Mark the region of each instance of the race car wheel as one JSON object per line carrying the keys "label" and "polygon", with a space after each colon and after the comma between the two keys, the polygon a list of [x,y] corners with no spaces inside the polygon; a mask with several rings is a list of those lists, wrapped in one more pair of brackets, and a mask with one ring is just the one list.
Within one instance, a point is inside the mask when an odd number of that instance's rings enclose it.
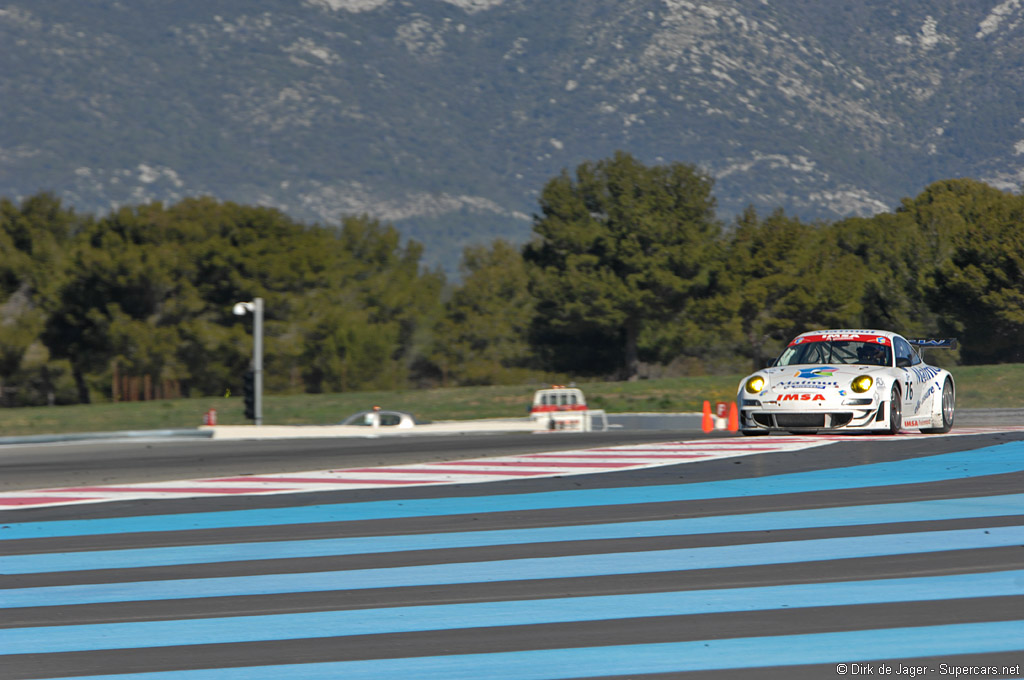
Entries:
{"label": "race car wheel", "polygon": [[945,380],[941,393],[942,425],[937,428],[925,428],[921,429],[921,433],[934,433],[939,434],[949,432],[953,425],[955,412],[955,393],[952,381],[947,377]]}
{"label": "race car wheel", "polygon": [[750,429],[741,430],[741,434],[747,436],[758,436],[767,435],[769,432],[766,430],[760,429],[756,430]]}
{"label": "race car wheel", "polygon": [[898,388],[894,386],[891,392],[889,408],[889,426],[887,432],[889,434],[897,434],[902,428],[902,401],[901,394]]}

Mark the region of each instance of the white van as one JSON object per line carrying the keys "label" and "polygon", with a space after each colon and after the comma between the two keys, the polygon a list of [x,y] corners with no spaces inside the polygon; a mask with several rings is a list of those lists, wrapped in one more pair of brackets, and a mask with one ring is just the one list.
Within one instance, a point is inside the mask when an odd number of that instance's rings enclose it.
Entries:
{"label": "white van", "polygon": [[555,431],[591,431],[593,427],[594,416],[599,417],[602,431],[608,429],[606,413],[602,410],[593,410],[588,407],[581,389],[562,386],[555,386],[546,389],[536,390],[530,410],[531,418],[543,429]]}
{"label": "white van", "polygon": [[547,413],[565,411],[577,411],[588,410],[582,390],[578,389],[558,386],[547,389],[536,390],[530,411],[531,415],[541,413]]}

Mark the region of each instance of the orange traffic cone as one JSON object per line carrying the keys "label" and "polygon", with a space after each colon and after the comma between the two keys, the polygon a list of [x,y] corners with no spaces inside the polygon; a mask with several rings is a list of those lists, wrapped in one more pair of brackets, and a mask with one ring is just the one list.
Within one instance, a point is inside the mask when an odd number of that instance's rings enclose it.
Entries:
{"label": "orange traffic cone", "polygon": [[704,400],[703,407],[702,430],[706,433],[711,432],[714,428],[714,423],[711,411],[710,401]]}
{"label": "orange traffic cone", "polygon": [[738,420],[738,410],[735,402],[731,402],[729,407],[728,424],[728,430],[734,432],[738,431],[739,427]]}

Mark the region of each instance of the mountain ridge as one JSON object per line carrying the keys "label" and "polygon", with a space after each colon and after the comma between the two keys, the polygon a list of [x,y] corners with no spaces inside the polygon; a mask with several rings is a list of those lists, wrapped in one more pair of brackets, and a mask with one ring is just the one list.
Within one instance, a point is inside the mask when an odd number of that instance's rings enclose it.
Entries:
{"label": "mountain ridge", "polygon": [[720,215],[725,220],[751,204],[763,213],[780,208],[803,219],[832,219],[888,211],[935,180],[969,175],[1005,190],[1018,190],[1024,172],[1024,1],[969,2],[960,0],[842,3],[831,0],[592,0],[585,3],[547,3],[536,0],[215,0],[211,2],[141,0],[86,5],[68,0],[5,0],[0,15],[0,81],[0,195],[16,200],[49,189],[78,211],[103,213],[122,205],[203,194],[241,203],[273,206],[304,222],[337,223],[345,214],[366,214],[390,223],[425,245],[425,264],[455,271],[462,246],[503,237],[518,243],[528,238],[537,195],[548,178],[623,149],[645,163],[690,162],[714,176]]}

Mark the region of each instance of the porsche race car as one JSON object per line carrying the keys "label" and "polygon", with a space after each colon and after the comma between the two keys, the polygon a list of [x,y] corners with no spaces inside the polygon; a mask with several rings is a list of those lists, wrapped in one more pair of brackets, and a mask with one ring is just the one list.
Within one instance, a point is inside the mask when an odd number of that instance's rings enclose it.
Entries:
{"label": "porsche race car", "polygon": [[956,348],[956,340],[909,340],[895,333],[877,330],[812,330],[794,338],[772,365],[743,379],[738,387],[739,429],[746,436],[784,430],[795,433],[872,431],[893,434],[912,428],[927,433],[946,433],[953,427],[955,406],[955,383],[948,370],[926,364],[915,347]]}

